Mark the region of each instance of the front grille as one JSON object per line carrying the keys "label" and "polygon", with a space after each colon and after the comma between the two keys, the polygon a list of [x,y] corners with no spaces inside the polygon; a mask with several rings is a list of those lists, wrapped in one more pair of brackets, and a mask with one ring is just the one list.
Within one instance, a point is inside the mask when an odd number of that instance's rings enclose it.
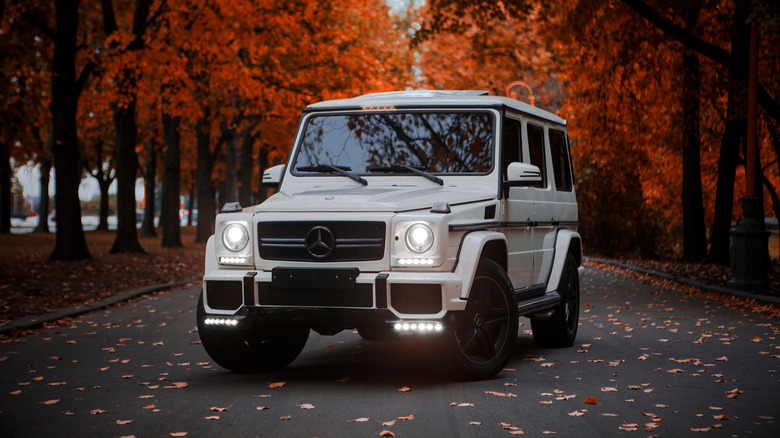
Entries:
{"label": "front grille", "polygon": [[264,259],[269,260],[324,262],[381,260],[384,254],[385,240],[385,222],[317,222],[258,222],[258,240],[260,256]]}
{"label": "front grille", "polygon": [[206,301],[209,307],[213,309],[226,310],[234,310],[239,308],[243,303],[243,290],[241,281],[206,281]]}
{"label": "front grille", "polygon": [[258,304],[263,305],[309,307],[336,307],[359,308],[369,308],[373,306],[373,289],[372,284],[356,284],[354,288],[339,289],[317,288],[274,288],[268,283],[258,283]]}
{"label": "front grille", "polygon": [[440,285],[436,284],[391,284],[391,304],[394,309],[401,313],[408,314],[432,314],[440,312],[442,308],[442,297]]}

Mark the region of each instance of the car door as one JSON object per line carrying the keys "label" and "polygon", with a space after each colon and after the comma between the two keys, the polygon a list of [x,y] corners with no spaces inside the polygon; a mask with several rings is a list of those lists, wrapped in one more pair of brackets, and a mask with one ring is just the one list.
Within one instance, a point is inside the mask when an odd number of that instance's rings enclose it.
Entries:
{"label": "car door", "polygon": [[531,281],[531,285],[546,284],[552,264],[555,244],[556,227],[555,212],[556,208],[555,191],[550,181],[551,169],[549,165],[549,149],[546,126],[542,122],[530,121],[524,124],[524,135],[526,139],[530,164],[537,166],[540,170],[543,182],[538,186],[531,188],[533,203],[533,213],[532,217],[533,225],[532,233],[533,259],[533,269]]}
{"label": "car door", "polygon": [[[532,229],[531,225],[533,213],[533,193],[531,187],[508,187],[507,192],[502,230],[507,237],[508,253],[508,275],[515,289],[527,288],[532,283],[534,253]],[[501,157],[502,177],[506,181],[507,166],[512,162],[523,162],[521,127],[520,118],[507,116],[503,119]]]}

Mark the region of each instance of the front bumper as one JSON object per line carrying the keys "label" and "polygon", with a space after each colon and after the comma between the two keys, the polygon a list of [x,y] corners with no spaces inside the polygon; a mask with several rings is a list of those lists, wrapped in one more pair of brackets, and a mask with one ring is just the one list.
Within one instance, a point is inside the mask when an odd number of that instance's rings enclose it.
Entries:
{"label": "front bumper", "polygon": [[404,321],[432,321],[444,319],[448,312],[465,310],[466,301],[461,298],[463,287],[463,280],[453,272],[360,272],[356,269],[279,269],[272,271],[247,271],[218,269],[206,274],[203,279],[204,303],[207,315],[246,317],[261,316],[265,318],[317,318],[336,321],[340,319],[381,322]]}

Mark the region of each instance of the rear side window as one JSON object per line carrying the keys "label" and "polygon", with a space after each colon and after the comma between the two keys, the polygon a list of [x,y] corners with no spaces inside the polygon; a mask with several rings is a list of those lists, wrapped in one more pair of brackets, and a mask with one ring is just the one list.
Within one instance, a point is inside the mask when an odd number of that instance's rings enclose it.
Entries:
{"label": "rear side window", "polygon": [[504,180],[506,180],[506,171],[509,164],[513,162],[521,162],[521,153],[520,132],[521,126],[519,121],[511,118],[504,118],[503,126],[502,145],[502,171],[504,174]]}
{"label": "rear side window", "polygon": [[529,124],[527,126],[527,132],[529,152],[531,164],[537,166],[541,172],[542,182],[539,187],[543,188],[547,187],[547,180],[544,147],[544,129],[540,126]]}
{"label": "rear side window", "polygon": [[572,191],[572,181],[571,168],[566,139],[564,132],[556,129],[549,129],[549,136],[551,155],[555,184],[558,191]]}

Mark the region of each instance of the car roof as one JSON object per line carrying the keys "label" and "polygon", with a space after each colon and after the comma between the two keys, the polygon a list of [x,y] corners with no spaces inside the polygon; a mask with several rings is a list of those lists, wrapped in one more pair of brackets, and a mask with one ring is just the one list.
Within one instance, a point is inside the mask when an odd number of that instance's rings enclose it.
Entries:
{"label": "car roof", "polygon": [[554,114],[511,98],[489,95],[487,91],[473,90],[411,90],[407,91],[385,92],[367,94],[352,98],[323,101],[308,106],[304,111],[343,110],[383,110],[417,108],[422,106],[455,108],[462,107],[482,107],[505,108],[565,126],[567,121]]}

